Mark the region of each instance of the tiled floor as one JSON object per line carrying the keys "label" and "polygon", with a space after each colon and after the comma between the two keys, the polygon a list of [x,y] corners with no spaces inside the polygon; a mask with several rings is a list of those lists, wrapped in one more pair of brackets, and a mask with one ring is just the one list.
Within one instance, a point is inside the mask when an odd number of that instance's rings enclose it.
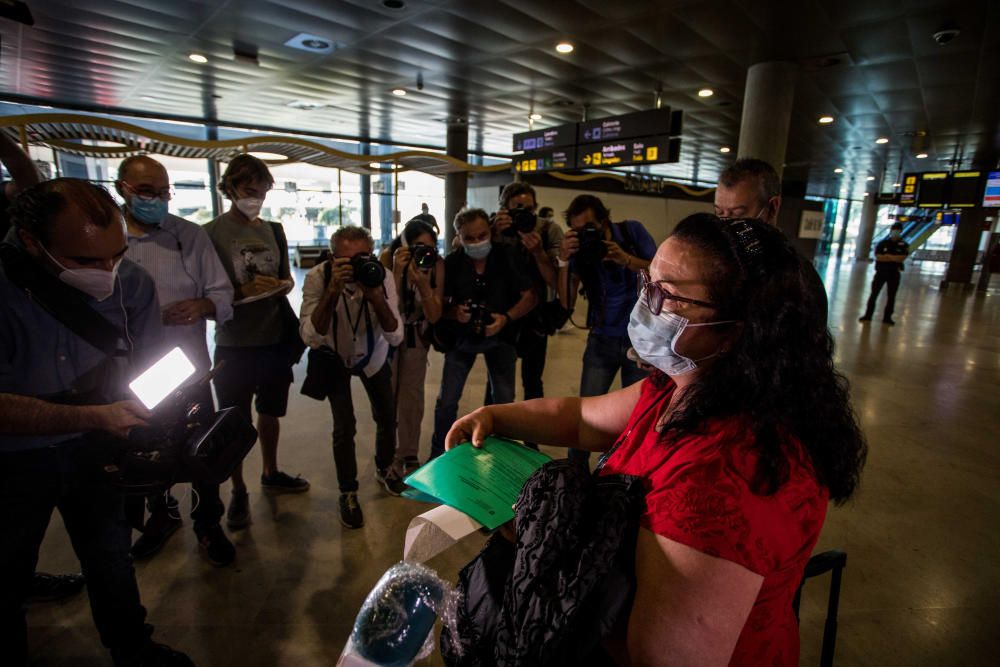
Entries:
{"label": "tiled floor", "polygon": [[[839,366],[853,383],[854,402],[870,442],[870,455],[861,493],[849,506],[831,510],[818,548],[843,548],[849,553],[840,610],[837,663],[844,665],[996,665],[1000,659],[1000,390],[1000,277],[991,294],[939,288],[941,266],[929,264],[906,271],[893,327],[857,323],[870,275],[869,266],[832,265],[825,271]],[[295,394],[283,426],[280,460],[286,470],[306,476],[313,484],[308,495],[269,498],[250,485],[254,525],[232,536],[239,556],[236,565],[217,570],[199,558],[189,520],[156,559],[136,566],[142,594],[159,639],[189,652],[199,665],[315,665],[335,663],[363,597],[386,568],[400,558],[405,526],[427,506],[379,493],[371,477],[373,432],[361,386],[356,388],[365,528],[353,532],[342,528],[336,517],[337,493],[329,440],[330,418],[327,406]],[[64,603],[31,608],[29,616],[32,654],[39,665],[107,665],[92,625],[85,595]],[[551,343],[545,379],[548,394],[577,392],[583,332],[559,334]],[[817,665],[827,585],[824,578],[808,584],[802,606],[802,665]],[[43,546],[40,569],[59,572],[77,568],[59,519],[54,518]],[[449,579],[477,550],[483,538],[473,537],[429,563]],[[426,448],[441,363],[434,357],[428,377],[424,440]],[[461,408],[470,410],[483,395],[484,372],[480,364],[471,377]],[[260,469],[256,449],[247,460],[248,479]],[[423,664],[441,664],[436,655]]]}

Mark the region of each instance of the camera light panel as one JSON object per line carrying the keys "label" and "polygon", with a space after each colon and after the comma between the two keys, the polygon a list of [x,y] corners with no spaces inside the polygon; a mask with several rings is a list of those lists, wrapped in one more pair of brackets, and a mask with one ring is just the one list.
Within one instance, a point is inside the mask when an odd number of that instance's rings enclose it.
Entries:
{"label": "camera light panel", "polygon": [[176,347],[130,383],[129,387],[146,407],[151,410],[192,376],[196,369],[180,347]]}

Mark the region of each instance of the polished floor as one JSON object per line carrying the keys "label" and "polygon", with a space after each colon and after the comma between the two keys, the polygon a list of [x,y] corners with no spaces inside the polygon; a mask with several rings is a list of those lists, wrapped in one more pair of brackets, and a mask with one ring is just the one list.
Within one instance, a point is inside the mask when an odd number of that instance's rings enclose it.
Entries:
{"label": "polished floor", "polygon": [[[997,665],[1000,656],[1000,277],[988,293],[939,288],[942,264],[912,265],[904,276],[893,327],[856,322],[870,283],[870,266],[833,263],[824,268],[839,367],[852,380],[854,401],[869,440],[870,455],[861,493],[847,507],[831,509],[818,549],[841,548],[848,553],[839,617],[837,665]],[[239,553],[235,565],[216,570],[199,557],[189,519],[157,558],[137,565],[137,577],[158,639],[185,650],[202,666],[330,665],[336,662],[364,596],[386,568],[400,559],[406,524],[428,506],[380,493],[372,479],[372,430],[365,396],[358,385],[355,392],[365,528],[353,532],[342,528],[337,519],[337,491],[329,440],[330,418],[327,406],[294,393],[281,438],[280,461],[285,470],[307,476],[313,488],[305,495],[268,497],[251,483],[252,527],[231,535]],[[62,603],[34,606],[29,613],[31,652],[37,665],[108,665],[92,624],[85,595]],[[552,339],[545,378],[548,394],[577,393],[584,334],[575,330]],[[802,605],[802,665],[818,665],[828,579],[809,582]],[[39,569],[57,572],[78,568],[60,521],[55,516],[43,545]],[[452,578],[483,542],[477,534],[429,563],[444,577]],[[428,376],[423,446],[428,447],[433,401],[440,377],[440,358],[434,358]],[[480,363],[472,374],[461,408],[472,409],[483,395],[484,373]],[[256,449],[247,460],[248,480],[260,470]],[[420,664],[441,665],[438,654]]]}

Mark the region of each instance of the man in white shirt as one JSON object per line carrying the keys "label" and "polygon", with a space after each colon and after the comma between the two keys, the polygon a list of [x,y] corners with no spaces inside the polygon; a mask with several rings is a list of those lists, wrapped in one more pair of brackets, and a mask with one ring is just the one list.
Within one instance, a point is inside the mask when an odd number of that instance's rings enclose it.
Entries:
{"label": "man in white shirt", "polygon": [[[206,339],[206,319],[213,319],[220,325],[233,317],[233,287],[208,236],[201,226],[167,212],[171,193],[168,173],[162,164],[149,156],[132,156],[120,163],[115,188],[124,201],[123,211],[127,226],[127,257],[147,271],[154,280],[167,340],[171,346],[179,346],[195,366],[197,376],[204,375],[212,366]],[[233,561],[236,552],[220,525],[223,508],[218,485],[195,484],[191,515],[201,551],[212,564],[222,566]],[[133,545],[131,552],[135,559],[144,559],[155,555],[181,524],[177,501],[168,492],[148,497],[150,517],[142,526],[142,534]],[[211,388],[206,383],[197,399],[203,412],[210,415],[214,410]],[[131,499],[129,510],[137,524],[141,522],[142,508]]]}
{"label": "man in white shirt", "polygon": [[406,488],[393,467],[396,441],[396,410],[391,384],[390,348],[402,343],[403,331],[394,282],[373,254],[374,243],[368,231],[360,227],[346,226],[337,230],[331,239],[331,257],[310,270],[305,279],[300,317],[300,334],[310,348],[307,375],[301,393],[319,400],[329,399],[333,418],[333,453],[340,491],[340,519],[345,528],[363,527],[363,515],[357,499],[357,463],[355,453],[356,424],[350,386],[352,376],[359,376],[368,395],[376,424],[375,477],[390,494],[398,496]]}

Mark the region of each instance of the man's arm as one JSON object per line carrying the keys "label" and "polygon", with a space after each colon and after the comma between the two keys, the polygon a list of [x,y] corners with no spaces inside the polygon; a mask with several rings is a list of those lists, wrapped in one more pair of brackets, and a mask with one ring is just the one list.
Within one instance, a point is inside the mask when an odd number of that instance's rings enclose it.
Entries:
{"label": "man's arm", "polygon": [[387,274],[382,286],[365,290],[366,295],[373,306],[385,339],[392,346],[396,346],[403,342],[403,328],[399,324],[401,320],[398,309],[398,298],[395,287],[395,282],[391,274]]}
{"label": "man's arm", "polygon": [[5,185],[8,198],[13,198],[20,191],[39,183],[41,179],[37,168],[29,156],[4,132],[0,132],[0,160],[10,173],[14,187],[10,188],[11,182]]}
{"label": "man's arm", "polygon": [[203,297],[211,302],[213,308],[209,311],[206,307],[207,316],[214,318],[217,324],[222,324],[232,319],[234,294],[233,286],[211,241],[203,229],[195,228],[193,236],[192,249],[192,254],[201,284]]}
{"label": "man's arm", "polygon": [[36,398],[12,394],[0,394],[0,424],[5,435],[61,435],[97,430],[105,431],[119,437],[126,437],[130,428],[145,425],[150,413],[137,401],[123,401],[107,405],[75,406],[50,403]]}

